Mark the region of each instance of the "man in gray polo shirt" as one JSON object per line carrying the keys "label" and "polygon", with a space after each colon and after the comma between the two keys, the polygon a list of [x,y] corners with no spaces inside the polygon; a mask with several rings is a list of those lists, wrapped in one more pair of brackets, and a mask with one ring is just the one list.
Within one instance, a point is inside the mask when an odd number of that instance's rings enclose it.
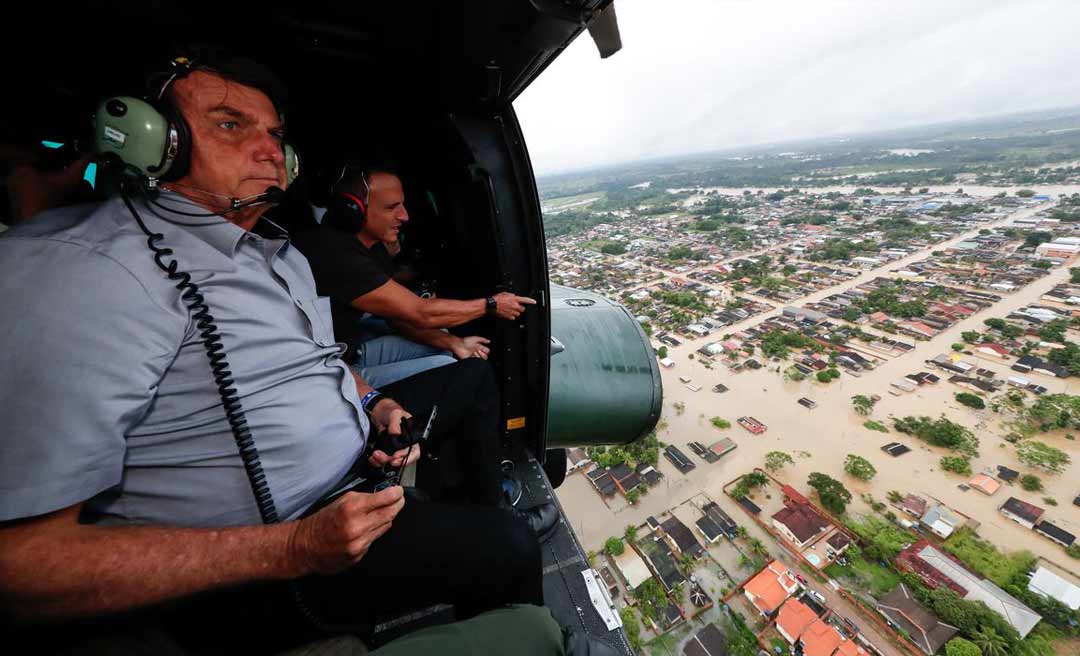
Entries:
{"label": "man in gray polo shirt", "polygon": [[[299,516],[337,482],[363,451],[373,422],[396,433],[407,412],[385,397],[365,414],[360,397],[370,390],[339,358],[344,347],[334,341],[327,299],[318,299],[308,263],[277,226],[261,218],[267,204],[229,212],[229,199],[251,197],[285,183],[277,89],[265,70],[247,61],[229,60],[216,67],[197,69],[171,85],[171,96],[194,135],[190,169],[154,202],[132,198],[135,210],[199,287],[215,319],[281,522],[263,526],[195,325],[178,289],[155,264],[145,238],[122,199],[50,211],[0,237],[0,360],[3,364],[0,446],[0,596],[3,614],[29,621],[52,621],[124,612],[202,593],[317,576],[355,607],[391,610],[449,601],[468,614],[510,603],[542,604],[539,547],[530,527],[513,514],[494,508],[405,501],[399,486],[372,495],[350,492],[303,520]],[[378,456],[400,464],[404,452]]]}

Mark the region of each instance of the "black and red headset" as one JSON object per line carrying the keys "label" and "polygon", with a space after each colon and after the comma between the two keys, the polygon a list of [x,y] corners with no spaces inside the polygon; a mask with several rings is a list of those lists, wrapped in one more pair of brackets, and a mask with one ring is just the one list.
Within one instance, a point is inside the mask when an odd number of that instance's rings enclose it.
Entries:
{"label": "black and red headset", "polygon": [[[323,225],[352,234],[359,232],[364,225],[368,208],[367,204],[361,196],[350,192],[339,191],[333,193],[327,204],[327,210],[322,220]],[[359,178],[370,199],[370,189],[366,171],[361,171]],[[344,177],[348,167],[344,167],[338,179],[339,183]]]}

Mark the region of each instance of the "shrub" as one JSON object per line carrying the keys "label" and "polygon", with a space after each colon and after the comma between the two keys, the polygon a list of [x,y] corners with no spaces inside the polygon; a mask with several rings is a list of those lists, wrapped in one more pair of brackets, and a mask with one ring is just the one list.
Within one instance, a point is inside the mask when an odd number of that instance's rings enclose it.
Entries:
{"label": "shrub", "polygon": [[731,427],[731,423],[727,420],[719,417],[711,417],[710,421],[712,425],[720,429],[726,429]]}
{"label": "shrub", "polygon": [[944,456],[940,459],[939,464],[943,470],[964,475],[970,475],[972,472],[969,458],[965,456]]}
{"label": "shrub", "polygon": [[793,464],[793,459],[788,453],[781,451],[772,451],[767,453],[765,459],[765,468],[771,472],[777,471],[787,465]]}
{"label": "shrub", "polygon": [[888,433],[889,431],[886,425],[880,422],[873,420],[869,420],[864,422],[863,426],[868,429],[871,430],[884,433]]}
{"label": "shrub", "polygon": [[975,394],[966,392],[956,393],[955,396],[956,400],[963,405],[976,409],[984,409],[986,405],[983,399],[979,396]]}
{"label": "shrub", "polygon": [[955,637],[947,642],[945,652],[946,656],[982,656],[982,652],[977,645],[960,637]]}
{"label": "shrub", "polygon": [[621,555],[625,550],[625,545],[622,539],[617,537],[609,537],[605,543],[604,548],[604,552],[608,555]]}
{"label": "shrub", "polygon": [[964,347],[964,344],[960,343],[953,343],[951,346],[952,350],[953,350],[957,352],[963,351]]}
{"label": "shrub", "polygon": [[845,461],[844,467],[844,471],[850,475],[860,480],[867,481],[871,480],[876,474],[876,469],[869,461],[862,457],[854,454],[848,454]]}
{"label": "shrub", "polygon": [[1027,441],[1020,444],[1017,448],[1017,454],[1020,461],[1025,464],[1053,473],[1060,473],[1071,460],[1065,452],[1038,441]]}
{"label": "shrub", "polygon": [[1023,489],[1027,491],[1041,491],[1043,487],[1041,480],[1038,476],[1030,474],[1026,474],[1021,477],[1020,482]]}
{"label": "shrub", "polygon": [[741,477],[739,481],[731,492],[732,496],[738,499],[745,497],[754,488],[759,487],[768,483],[768,479],[762,472],[753,471]]}

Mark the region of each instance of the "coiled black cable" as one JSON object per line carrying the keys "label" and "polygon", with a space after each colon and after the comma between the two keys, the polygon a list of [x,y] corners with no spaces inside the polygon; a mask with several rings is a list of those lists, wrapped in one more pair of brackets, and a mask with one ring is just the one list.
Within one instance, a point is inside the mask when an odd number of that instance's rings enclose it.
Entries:
{"label": "coiled black cable", "polygon": [[[122,181],[121,186],[122,199],[143,233],[147,235],[147,244],[158,267],[163,270],[181,292],[181,297],[191,312],[209,360],[212,373],[263,523],[274,524],[280,521],[243,408],[237,392],[218,329],[197,284],[191,281],[191,275],[180,270],[176,259],[165,260],[173,254],[174,250],[158,245],[165,235],[149,230],[132,202],[130,196],[130,185],[137,184],[149,204],[156,204],[140,183],[132,181]],[[306,621],[315,628],[329,633],[356,630],[358,626],[351,624],[338,625],[324,620],[306,602],[300,582],[290,581],[291,592],[297,608]]]}
{"label": "coiled black cable", "polygon": [[164,234],[151,231],[146,225],[130,199],[130,185],[139,183],[126,182],[121,185],[121,196],[142,232],[147,235],[147,244],[158,267],[163,270],[181,292],[181,298],[190,311],[210,363],[211,372],[218,391],[261,517],[264,524],[279,523],[279,518],[242,405],[226,356],[219,331],[197,284],[192,282],[190,274],[180,271],[177,260],[171,257],[174,251],[158,244],[164,239]]}

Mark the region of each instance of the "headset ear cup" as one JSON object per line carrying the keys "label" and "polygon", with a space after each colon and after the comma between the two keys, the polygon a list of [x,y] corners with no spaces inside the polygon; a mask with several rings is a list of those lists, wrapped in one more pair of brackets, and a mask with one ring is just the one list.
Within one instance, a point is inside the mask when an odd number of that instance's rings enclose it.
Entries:
{"label": "headset ear cup", "polygon": [[344,194],[335,194],[328,203],[326,212],[323,217],[322,224],[349,234],[356,234],[363,226],[365,214],[356,199]]}
{"label": "headset ear cup", "polygon": [[166,174],[161,177],[162,181],[175,181],[185,176],[190,168],[192,136],[189,126],[181,113],[171,105],[167,104],[159,108],[164,117],[168,120],[171,129],[175,130],[177,138],[177,152]]}

